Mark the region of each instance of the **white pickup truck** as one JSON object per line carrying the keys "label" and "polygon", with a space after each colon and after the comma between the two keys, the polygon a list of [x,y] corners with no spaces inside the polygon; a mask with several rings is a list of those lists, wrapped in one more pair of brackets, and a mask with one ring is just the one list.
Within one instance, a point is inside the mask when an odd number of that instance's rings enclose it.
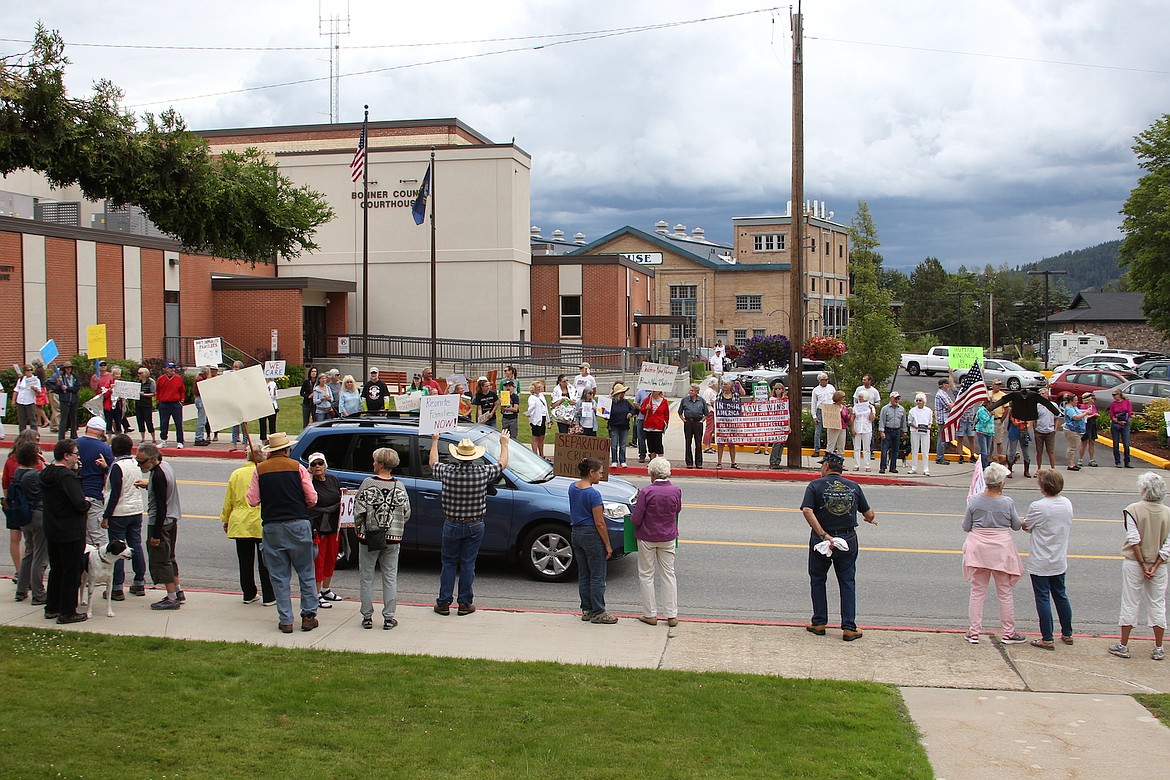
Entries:
{"label": "white pickup truck", "polygon": [[912,376],[917,376],[922,373],[932,377],[935,373],[949,373],[949,347],[945,346],[931,347],[926,354],[920,354],[902,353],[900,361],[900,367]]}

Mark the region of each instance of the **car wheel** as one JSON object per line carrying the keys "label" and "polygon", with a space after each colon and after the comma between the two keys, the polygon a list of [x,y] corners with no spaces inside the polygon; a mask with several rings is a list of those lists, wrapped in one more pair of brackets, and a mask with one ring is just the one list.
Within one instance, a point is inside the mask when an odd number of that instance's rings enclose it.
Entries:
{"label": "car wheel", "polygon": [[525,536],[520,552],[521,565],[526,572],[536,580],[544,582],[563,582],[576,578],[576,567],[573,557],[569,527],[560,523],[547,522],[536,526]]}
{"label": "car wheel", "polygon": [[1007,387],[1013,391],[1021,389],[1021,381],[1017,378],[1013,377],[1008,379],[1007,383]]}
{"label": "car wheel", "polygon": [[919,364],[915,362],[912,362],[907,365],[907,372],[912,376],[917,376],[921,373]]}
{"label": "car wheel", "polygon": [[339,531],[339,545],[335,567],[338,569],[347,569],[355,567],[358,562],[358,543],[355,532],[353,528],[344,528]]}

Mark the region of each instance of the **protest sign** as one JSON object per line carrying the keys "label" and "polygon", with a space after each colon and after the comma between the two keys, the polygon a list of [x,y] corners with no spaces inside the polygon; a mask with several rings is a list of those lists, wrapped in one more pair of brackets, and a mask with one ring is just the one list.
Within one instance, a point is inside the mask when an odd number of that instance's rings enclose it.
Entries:
{"label": "protest sign", "polygon": [[48,366],[56,359],[59,354],[59,350],[53,339],[49,339],[40,350],[40,354],[44,365]]}
{"label": "protest sign", "polygon": [[253,421],[273,415],[273,406],[261,365],[257,365],[203,380],[199,384],[200,395],[210,427],[214,431],[223,430],[244,422]]}
{"label": "protest sign", "polygon": [[676,366],[646,362],[642,362],[639,375],[637,389],[652,391],[657,390],[667,393],[672,391],[678,370]]}
{"label": "protest sign", "polygon": [[948,364],[950,369],[970,369],[973,364],[977,361],[982,363],[983,359],[983,348],[979,346],[951,346],[948,351]]}
{"label": "protest sign", "polygon": [[264,376],[268,379],[276,379],[285,376],[286,365],[286,361],[282,360],[275,361],[264,361]]}
{"label": "protest sign", "polygon": [[737,398],[725,399],[720,396],[715,401],[715,438],[718,443],[731,444],[767,444],[786,441],[790,432],[790,412],[788,399],[771,399],[763,402],[742,400]]}
{"label": "protest sign", "polygon": [[343,491],[341,498],[340,507],[339,528],[354,527],[354,513],[356,493],[351,491]]}
{"label": "protest sign", "polygon": [[578,465],[583,458],[594,458],[602,462],[602,481],[608,481],[611,451],[609,439],[589,436],[564,434],[558,433],[556,436],[553,467],[555,475],[580,479]]}
{"label": "protest sign", "polygon": [[391,396],[394,404],[394,410],[400,412],[415,411],[420,409],[423,393],[417,391],[399,395]]}
{"label": "protest sign", "polygon": [[194,339],[194,357],[196,366],[219,366],[222,362],[222,345],[220,337],[212,337],[214,338]]}
{"label": "protest sign", "polygon": [[106,325],[101,324],[87,326],[87,347],[86,354],[90,359],[103,358],[107,356],[107,344]]}
{"label": "protest sign", "polygon": [[103,394],[99,394],[92,397],[89,401],[85,402],[82,406],[91,413],[92,416],[99,417],[104,417]]}
{"label": "protest sign", "polygon": [[470,393],[474,388],[470,387],[469,381],[467,376],[462,374],[453,374],[445,378],[449,387],[455,384],[459,384],[462,385],[464,392]]}
{"label": "protest sign", "polygon": [[769,388],[766,382],[757,382],[752,386],[753,398],[754,401],[765,401],[769,396]]}
{"label": "protest sign", "polygon": [[612,406],[612,396],[597,396],[595,399],[597,415],[605,419],[609,419]]}
{"label": "protest sign", "polygon": [[1,418],[7,409],[7,404],[8,394],[5,392],[0,392],[0,416]]}
{"label": "protest sign", "polygon": [[131,400],[139,400],[141,391],[141,384],[136,381],[132,381],[116,380],[113,385],[112,392],[112,398],[116,400],[120,398]]}
{"label": "protest sign", "polygon": [[419,435],[428,436],[436,432],[441,432],[454,429],[458,423],[459,396],[453,395],[422,396],[420,408],[419,427]]}

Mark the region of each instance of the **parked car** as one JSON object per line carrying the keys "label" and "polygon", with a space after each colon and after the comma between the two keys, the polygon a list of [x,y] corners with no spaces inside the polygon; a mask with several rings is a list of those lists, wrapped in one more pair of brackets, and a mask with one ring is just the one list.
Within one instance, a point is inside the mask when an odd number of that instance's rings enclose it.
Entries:
{"label": "parked car", "polygon": [[917,376],[921,373],[931,376],[937,373],[946,373],[950,370],[949,361],[949,346],[936,346],[931,348],[925,354],[903,353],[900,358],[900,367],[912,376]]}
{"label": "parked car", "polygon": [[1051,385],[1051,393],[1055,397],[1063,393],[1074,393],[1079,396],[1086,392],[1094,393],[1100,389],[1109,389],[1122,384],[1127,381],[1140,378],[1132,372],[1109,371],[1098,369],[1082,369],[1078,368],[1064,372],[1059,377],[1055,377]]}
{"label": "parked car", "polygon": [[[509,465],[488,497],[482,554],[503,556],[518,563],[532,578],[549,583],[576,579],[576,573],[570,539],[568,487],[576,480],[554,476],[552,465],[515,442],[509,447]],[[393,473],[405,484],[413,511],[402,542],[403,550],[440,551],[444,518],[441,506],[442,484],[433,477],[429,463],[430,436],[419,436],[417,418],[353,417],[316,423],[303,430],[290,456],[306,465],[309,453],[321,452],[344,488],[355,489],[372,473],[372,452],[385,446],[396,450],[401,462]],[[637,489],[627,481],[613,476],[597,485],[604,500],[603,512],[616,558],[624,553],[624,521],[636,499]],[[485,459],[494,463],[500,454],[500,431],[481,425],[462,425],[441,437],[439,452],[441,462],[452,462],[447,445],[466,437],[486,449]],[[352,566],[357,562],[357,541],[351,525],[342,531],[339,565]]]}
{"label": "parked car", "polygon": [[[756,369],[736,372],[745,388],[755,382],[767,382],[770,392],[778,383],[788,387],[789,371],[788,365],[780,368]],[[818,383],[818,375],[823,372],[830,374],[830,382],[833,378],[832,373],[825,362],[816,360],[805,359],[801,361],[802,375],[802,394],[811,396],[811,391]]]}
{"label": "parked car", "polygon": [[[1047,385],[1048,381],[1044,375],[1037,372],[1030,371],[1011,361],[1001,360],[985,359],[983,365],[983,373],[986,385],[990,386],[994,380],[998,379],[1010,390],[1016,390],[1025,387],[1039,388]],[[968,370],[956,371],[956,381],[961,383]]]}
{"label": "parked car", "polygon": [[1099,354],[1084,357],[1073,363],[1067,363],[1056,366],[1052,370],[1052,375],[1055,376],[1071,369],[1086,368],[1098,368],[1106,370],[1123,371],[1133,371],[1133,367],[1120,355],[1103,355]]}
{"label": "parked car", "polygon": [[1153,360],[1165,360],[1170,359],[1170,356],[1160,353],[1142,350],[1132,350],[1114,349],[1106,348],[1098,351],[1098,354],[1121,354],[1131,356],[1138,365]]}
{"label": "parked car", "polygon": [[1105,411],[1113,400],[1111,394],[1117,390],[1123,391],[1126,397],[1131,403],[1135,413],[1141,413],[1149,403],[1158,399],[1170,399],[1170,381],[1146,379],[1136,379],[1111,388],[1104,388],[1094,392],[1095,404],[1098,410]]}
{"label": "parked car", "polygon": [[1136,372],[1141,378],[1156,379],[1170,379],[1170,360],[1152,360],[1141,363],[1137,368]]}

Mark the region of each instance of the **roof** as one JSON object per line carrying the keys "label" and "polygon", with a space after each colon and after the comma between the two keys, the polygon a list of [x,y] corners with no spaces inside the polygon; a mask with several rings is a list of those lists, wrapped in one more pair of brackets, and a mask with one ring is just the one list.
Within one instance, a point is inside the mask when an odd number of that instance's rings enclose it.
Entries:
{"label": "roof", "polygon": [[790,264],[783,263],[740,264],[723,258],[733,258],[733,246],[692,237],[660,232],[651,233],[631,226],[624,226],[604,236],[569,253],[571,255],[600,254],[599,247],[623,236],[632,236],[708,268],[718,271],[790,271]]}
{"label": "roof", "polygon": [[1117,292],[1103,293],[1083,292],[1076,295],[1068,309],[1049,316],[1048,321],[1052,323],[1104,321],[1128,321],[1145,322],[1147,318],[1142,309],[1144,293],[1136,292]]}

